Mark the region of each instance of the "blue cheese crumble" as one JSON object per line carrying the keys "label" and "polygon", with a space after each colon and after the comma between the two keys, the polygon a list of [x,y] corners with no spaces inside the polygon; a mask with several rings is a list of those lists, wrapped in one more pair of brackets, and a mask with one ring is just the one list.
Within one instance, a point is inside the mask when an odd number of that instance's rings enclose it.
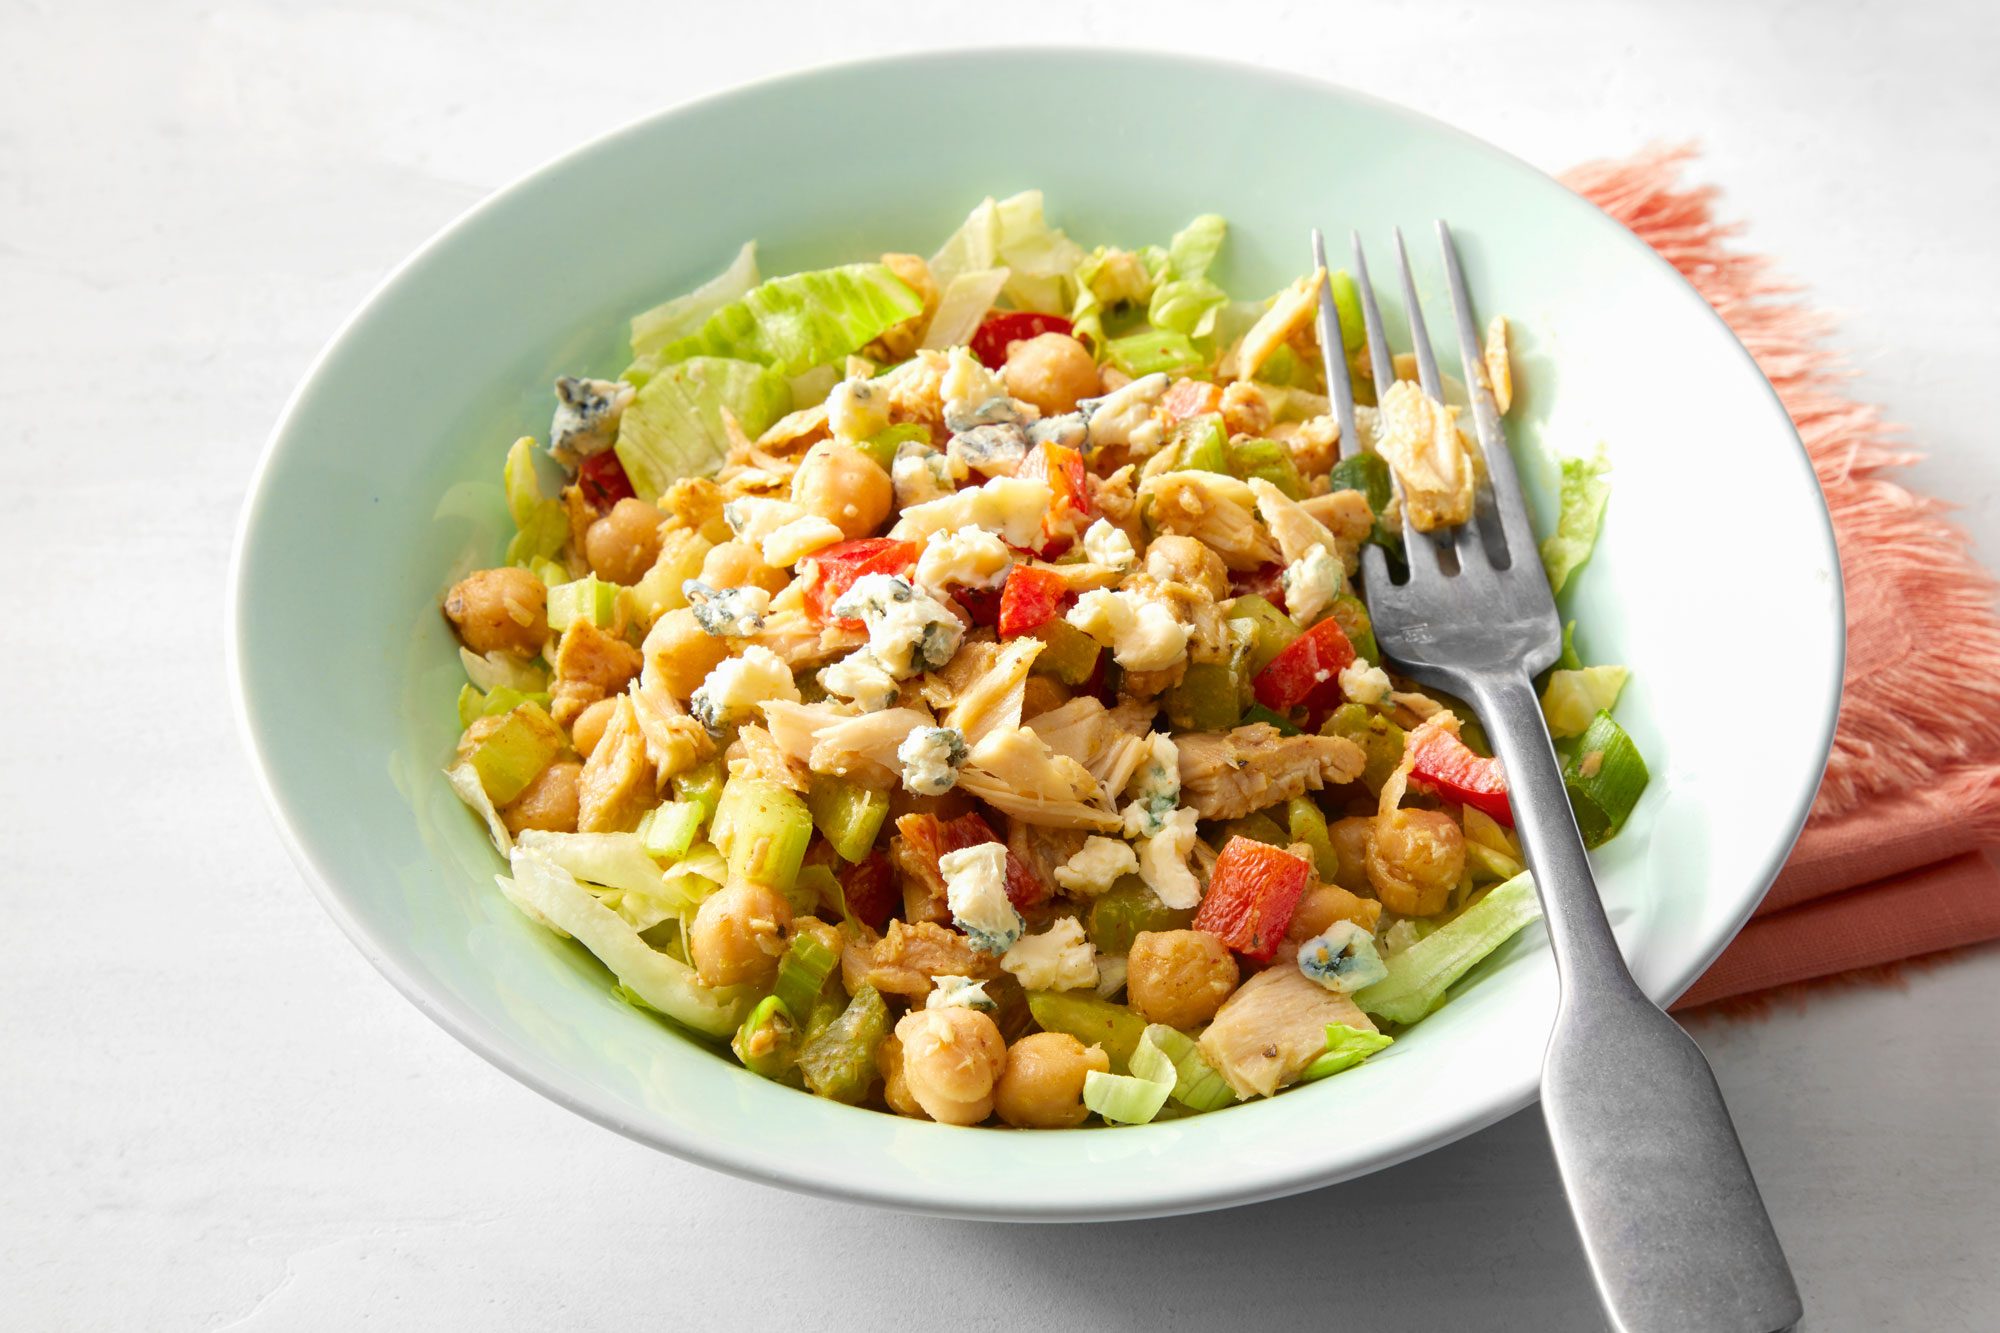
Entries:
{"label": "blue cheese crumble", "polygon": [[916,565],[915,578],[917,583],[934,594],[942,596],[950,586],[973,588],[998,588],[1005,582],[1013,562],[1012,550],[994,534],[978,529],[970,529],[955,532],[936,534],[928,541]]}
{"label": "blue cheese crumble", "polygon": [[1183,806],[1160,821],[1160,831],[1141,840],[1138,850],[1139,874],[1164,905],[1175,910],[1194,909],[1201,900],[1202,886],[1187,865],[1197,837],[1197,812]]}
{"label": "blue cheese crumble", "polygon": [[1132,671],[1153,671],[1171,667],[1184,656],[1190,632],[1165,604],[1136,590],[1093,589],[1084,593],[1066,615],[1067,623],[1089,635],[1102,646],[1111,648],[1117,665]]}
{"label": "blue cheese crumble", "polygon": [[965,474],[963,462],[926,445],[911,442],[901,446],[890,470],[898,508],[906,509],[950,497]]}
{"label": "blue cheese crumble", "polygon": [[821,670],[817,677],[820,684],[831,694],[850,701],[864,712],[877,712],[893,706],[900,696],[900,683],[881,667],[865,647]]}
{"label": "blue cheese crumble", "polygon": [[1093,522],[1084,534],[1082,543],[1085,555],[1091,563],[1107,567],[1122,573],[1131,570],[1137,563],[1137,553],[1128,534],[1101,517]]}
{"label": "blue cheese crumble", "polygon": [[717,589],[694,578],[683,582],[682,592],[701,630],[708,635],[722,637],[746,637],[763,630],[770,603],[769,591],[753,586]]}
{"label": "blue cheese crumble", "polygon": [[941,668],[950,661],[963,639],[964,627],[948,607],[899,576],[869,573],[856,581],[831,608],[836,617],[862,619],[869,633],[868,651],[881,668],[898,679]]}
{"label": "blue cheese crumble", "polygon": [[1306,977],[1329,990],[1346,996],[1387,977],[1388,970],[1378,951],[1373,934],[1355,922],[1342,920],[1335,922],[1324,932],[1304,942],[1298,950],[1297,965]]}
{"label": "blue cheese crumble", "polygon": [[1042,934],[1021,937],[1001,958],[1001,967],[1016,977],[1024,988],[1035,991],[1068,990],[1095,987],[1098,981],[1098,969],[1095,951],[1076,916],[1057,918]]}
{"label": "blue cheese crumble", "polygon": [[1371,706],[1379,704],[1391,694],[1392,684],[1386,672],[1378,666],[1370,664],[1364,659],[1359,658],[1340,670],[1338,680],[1343,696],[1350,701]]}
{"label": "blue cheese crumble", "polygon": [[946,883],[948,908],[954,921],[975,949],[991,955],[1004,955],[1024,933],[1026,923],[1007,898],[1005,890],[1006,849],[1002,843],[984,843],[948,853],[940,858],[939,868]]}
{"label": "blue cheese crumble", "polygon": [[1323,545],[1313,545],[1286,567],[1281,576],[1287,610],[1295,621],[1302,626],[1311,626],[1346,588],[1345,570],[1335,553]]}
{"label": "blue cheese crumble", "polygon": [[953,727],[919,727],[913,729],[897,748],[897,757],[902,766],[902,779],[904,787],[916,795],[941,796],[956,785],[960,768],[966,759],[967,749],[963,734]]}
{"label": "blue cheese crumble", "polygon": [[1115,445],[1124,445],[1134,458],[1144,458],[1157,451],[1166,438],[1166,432],[1156,408],[1168,385],[1168,376],[1161,371],[1136,379],[1107,395],[1080,401],[1077,408],[1087,422],[1087,435],[1092,451]]}
{"label": "blue cheese crumble", "polygon": [[836,438],[852,443],[866,440],[886,429],[890,423],[889,392],[867,378],[848,378],[835,385],[827,400],[829,428]]}
{"label": "blue cheese crumble", "polygon": [[613,446],[623,412],[635,396],[635,387],[627,382],[563,377],[554,382],[558,405],[551,422],[549,454],[569,468]]}
{"label": "blue cheese crumble", "polygon": [[1145,740],[1146,749],[1126,786],[1132,802],[1123,810],[1124,830],[1127,837],[1135,838],[1151,836],[1162,832],[1180,801],[1179,757],[1176,745],[1167,733],[1151,732]]}
{"label": "blue cheese crumble", "polygon": [[1083,846],[1062,865],[1055,868],[1053,874],[1058,886],[1075,895],[1094,897],[1105,893],[1120,876],[1136,872],[1139,862],[1131,846],[1120,839],[1096,835],[1087,838]]}
{"label": "blue cheese crumble", "polygon": [[775,653],[759,645],[750,645],[741,656],[727,658],[712,669],[689,701],[689,712],[714,735],[751,717],[759,703],[772,700],[800,702],[801,697],[789,668]]}
{"label": "blue cheese crumble", "polygon": [[924,1003],[925,1009],[941,1009],[959,1007],[971,1008],[986,1012],[997,1012],[998,1005],[985,991],[985,982],[958,975],[940,975],[931,978],[933,986]]}

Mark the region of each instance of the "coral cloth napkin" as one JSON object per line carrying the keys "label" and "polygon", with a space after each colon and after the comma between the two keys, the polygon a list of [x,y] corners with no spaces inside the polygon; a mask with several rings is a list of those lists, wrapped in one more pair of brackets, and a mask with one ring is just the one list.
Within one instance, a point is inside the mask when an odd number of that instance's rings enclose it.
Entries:
{"label": "coral cloth napkin", "polygon": [[2000,872],[1985,851],[2000,843],[2000,628],[1994,580],[1976,563],[1940,501],[1912,493],[1892,477],[1915,458],[1872,405],[1855,402],[1839,390],[1847,370],[1825,343],[1831,322],[1771,275],[1768,260],[1732,248],[1733,228],[1713,219],[1713,191],[1682,185],[1689,148],[1653,148],[1629,159],[1585,164],[1563,181],[1638,235],[1678,269],[1728,322],[1778,390],[1813,461],[1836,531],[1846,597],[1847,645],[1843,700],[1829,764],[1803,835],[1754,917],[1716,962],[1673,1007],[1678,1011],[2000,938]]}

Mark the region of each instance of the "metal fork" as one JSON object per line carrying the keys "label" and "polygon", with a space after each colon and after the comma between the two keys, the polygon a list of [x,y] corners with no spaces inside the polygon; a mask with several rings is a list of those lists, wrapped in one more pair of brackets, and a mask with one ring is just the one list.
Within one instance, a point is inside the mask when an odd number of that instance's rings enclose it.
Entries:
{"label": "metal fork", "polygon": [[[1560,656],[1561,630],[1497,407],[1480,374],[1478,334],[1451,233],[1442,220],[1437,226],[1486,478],[1472,520],[1450,531],[1425,533],[1403,526],[1408,577],[1396,583],[1380,546],[1364,548],[1363,570],[1376,643],[1406,676],[1471,701],[1505,765],[1516,826],[1539,892],[1559,974],[1560,1003],[1542,1069],[1542,1103],[1553,1150],[1599,1294],[1614,1326],[1627,1332],[1767,1333],[1791,1327],[1802,1315],[1800,1298],[1711,1070],[1696,1044],[1639,989],[1623,960],[1597,891],[1531,679]],[[1321,283],[1318,327],[1344,457],[1359,450],[1352,390],[1330,285]],[[1400,231],[1394,239],[1413,346],[1423,391],[1442,402],[1443,392]],[[1354,271],[1376,385],[1393,384],[1393,365],[1358,234],[1353,239]],[[1323,239],[1313,231],[1314,264],[1327,267]]]}

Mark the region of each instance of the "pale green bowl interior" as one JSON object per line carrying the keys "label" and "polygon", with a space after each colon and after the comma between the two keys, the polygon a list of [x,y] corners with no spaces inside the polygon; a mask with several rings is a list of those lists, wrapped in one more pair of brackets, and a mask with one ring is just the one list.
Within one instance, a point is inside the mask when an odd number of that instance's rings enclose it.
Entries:
{"label": "pale green bowl interior", "polygon": [[1602,890],[1637,976],[1657,998],[1683,990],[1742,923],[1794,839],[1823,766],[1838,696],[1842,638],[1839,577],[1826,514],[1791,425],[1743,350],[1687,286],[1627,233],[1538,173],[1455,131],[1351,93],[1240,67],[1132,53],[1013,52],[899,59],[785,78],[669,113],[591,145],[496,196],[437,239],[389,281],[329,347],[279,426],[245,511],[231,647],[247,732],[290,846],[328,909],[383,972],[437,1021],[502,1068],[600,1123],[671,1151],[771,1183],[934,1212],[1021,1218],[1133,1217],[1287,1193],[1383,1166],[1456,1137],[1529,1101],[1554,1004],[1555,976],[1539,926],[1476,971],[1445,1008],[1368,1066],[1274,1100],[1148,1128],[1052,1133],[954,1130],[830,1104],[767,1083],[612,996],[609,978],[583,950],[529,925],[492,887],[499,859],[443,782],[461,676],[436,600],[454,576],[497,560],[507,531],[498,470],[508,441],[546,431],[556,374],[618,370],[626,316],[707,276],[755,236],[768,274],[935,245],[982,195],[1042,187],[1054,218],[1084,243],[1162,241],[1196,212],[1222,211],[1233,224],[1222,278],[1236,295],[1266,293],[1305,267],[1307,228],[1360,229],[1385,273],[1392,225],[1408,233],[1435,331],[1447,325],[1430,222],[1454,222],[1479,308],[1513,317],[1520,396],[1511,431],[1547,518],[1547,448],[1576,453],[1604,440],[1618,471],[1600,552],[1566,599],[1585,657],[1635,668],[1620,714],[1650,760],[1655,781],[1624,836],[1595,857]]}

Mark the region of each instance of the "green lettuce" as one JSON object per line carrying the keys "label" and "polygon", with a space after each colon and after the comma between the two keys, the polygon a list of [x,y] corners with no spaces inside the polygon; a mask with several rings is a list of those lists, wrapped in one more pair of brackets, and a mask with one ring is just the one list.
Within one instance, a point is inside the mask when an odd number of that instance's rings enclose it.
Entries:
{"label": "green lettuce", "polygon": [[1356,992],[1351,999],[1365,1012],[1377,1018],[1404,1024],[1417,1022],[1443,1002],[1447,990],[1469,970],[1542,914],[1531,875],[1523,873],[1498,885],[1460,915],[1387,958],[1388,976]]}
{"label": "green lettuce", "polygon": [[1309,1082],[1338,1073],[1361,1063],[1374,1054],[1392,1044],[1392,1038],[1384,1034],[1357,1029],[1346,1024],[1334,1023],[1326,1027],[1326,1051],[1303,1070],[1298,1081]]}
{"label": "green lettuce", "polygon": [[1208,269],[1215,259],[1226,236],[1226,221],[1218,215],[1206,214],[1196,218],[1170,241],[1163,269],[1151,295],[1148,308],[1148,321],[1157,329],[1175,332],[1194,338],[1207,337],[1213,330],[1219,314],[1228,301],[1226,293],[1206,276]]}
{"label": "green lettuce", "polygon": [[787,377],[843,358],[923,309],[922,297],[881,263],[863,263],[772,278],[714,311],[696,331],[665,344],[656,355],[662,365],[700,357],[721,358],[755,363]]}
{"label": "green lettuce", "polygon": [[647,361],[671,343],[698,330],[716,311],[748,294],[760,281],[754,241],[745,243],[727,268],[696,289],[657,306],[632,318],[630,338],[634,361]]}
{"label": "green lettuce", "polygon": [[1610,468],[1601,446],[1590,458],[1569,458],[1562,460],[1559,494],[1559,515],[1555,532],[1540,544],[1540,555],[1553,591],[1560,593],[1568,580],[1590,557],[1600,529],[1609,493],[1609,483],[1604,479]]}
{"label": "green lettuce", "polygon": [[732,440],[722,418],[726,410],[743,434],[754,439],[791,409],[791,390],[785,375],[749,361],[710,356],[699,356],[665,365],[641,387],[621,417],[615,451],[638,497],[652,502],[677,478],[706,473],[723,459]]}
{"label": "green lettuce", "polygon": [[1056,314],[1067,313],[1074,272],[1084,256],[1081,247],[1045,220],[1042,192],[1031,189],[1001,200],[984,199],[930,260],[931,275],[942,293],[956,277],[977,272],[1004,268],[1009,271],[1002,292],[1016,309]]}

